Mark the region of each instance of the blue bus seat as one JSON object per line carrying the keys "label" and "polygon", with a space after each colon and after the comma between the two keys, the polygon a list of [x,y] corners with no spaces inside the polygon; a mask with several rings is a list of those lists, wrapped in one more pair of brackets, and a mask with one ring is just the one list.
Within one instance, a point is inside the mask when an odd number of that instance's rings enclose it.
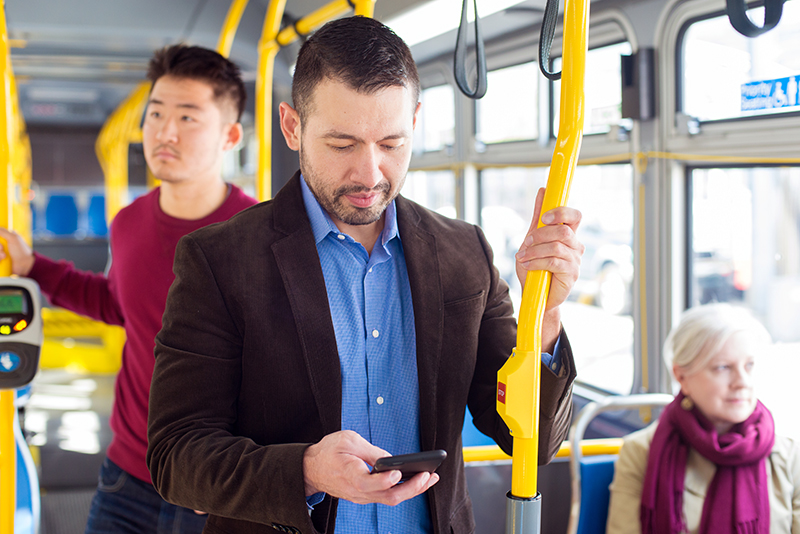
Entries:
{"label": "blue bus seat", "polygon": [[609,487],[613,479],[615,463],[618,455],[601,455],[599,456],[583,457],[581,463],[581,490],[580,519],[578,525],[578,534],[605,534],[610,496]]}
{"label": "blue bus seat", "polygon": [[106,221],[105,204],[105,197],[102,195],[93,195],[90,199],[87,215],[88,217],[88,229],[90,234],[97,237],[105,237],[108,232]]}
{"label": "blue bus seat", "polygon": [[78,228],[78,211],[75,199],[72,195],[60,194],[54,194],[49,197],[45,212],[46,228],[48,231],[57,236],[68,236],[74,234]]}

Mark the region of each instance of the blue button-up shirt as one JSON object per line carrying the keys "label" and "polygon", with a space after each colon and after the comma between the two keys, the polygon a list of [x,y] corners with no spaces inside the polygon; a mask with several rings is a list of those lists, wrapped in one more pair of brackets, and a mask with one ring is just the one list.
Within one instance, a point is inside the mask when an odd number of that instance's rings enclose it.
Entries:
{"label": "blue button-up shirt", "polygon": [[[384,228],[370,255],[362,245],[346,234],[341,233],[302,179],[303,198],[311,224],[324,276],[340,361],[342,381],[342,429],[355,431],[371,443],[395,455],[420,452],[419,421],[419,393],[416,356],[416,341],[411,292],[402,245],[398,231],[394,201],[385,210]],[[432,528],[427,497],[421,495],[393,507],[377,504],[359,505],[340,499],[337,514],[337,533],[363,534],[368,533],[393,534],[430,532]]]}

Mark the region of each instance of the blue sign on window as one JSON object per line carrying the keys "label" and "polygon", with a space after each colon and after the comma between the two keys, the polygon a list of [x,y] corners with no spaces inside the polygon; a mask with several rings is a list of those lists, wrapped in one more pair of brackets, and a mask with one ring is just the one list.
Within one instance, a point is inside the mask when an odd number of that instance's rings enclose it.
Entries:
{"label": "blue sign on window", "polygon": [[753,111],[800,106],[800,94],[798,94],[798,84],[800,84],[800,75],[777,79],[752,82],[741,85],[741,111]]}

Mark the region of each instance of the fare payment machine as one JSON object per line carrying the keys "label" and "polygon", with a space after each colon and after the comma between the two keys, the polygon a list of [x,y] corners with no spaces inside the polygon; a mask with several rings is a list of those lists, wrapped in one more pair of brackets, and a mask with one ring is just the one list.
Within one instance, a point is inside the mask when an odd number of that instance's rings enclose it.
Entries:
{"label": "fare payment machine", "polygon": [[31,382],[37,370],[43,337],[39,286],[33,280],[24,278],[0,278],[0,389],[12,389],[24,386]]}
{"label": "fare payment machine", "polygon": [[19,389],[30,383],[37,371],[43,336],[39,287],[33,280],[13,277],[0,277],[0,534],[35,534],[39,531],[40,503],[38,479],[29,449],[20,429],[18,412],[19,400],[24,398]]}

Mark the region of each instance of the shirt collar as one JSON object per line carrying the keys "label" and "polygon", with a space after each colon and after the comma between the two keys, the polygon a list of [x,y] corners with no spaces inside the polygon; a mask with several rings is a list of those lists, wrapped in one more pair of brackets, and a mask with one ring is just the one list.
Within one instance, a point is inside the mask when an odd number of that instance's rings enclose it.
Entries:
{"label": "shirt collar", "polygon": [[[312,231],[315,239],[315,243],[319,244],[328,234],[332,233],[338,235],[343,233],[336,226],[329,215],[321,206],[307,184],[304,177],[301,174],[301,187],[304,204],[312,227]],[[385,246],[390,240],[396,237],[399,239],[395,201],[393,200],[385,210],[385,225],[380,238],[381,245]]]}

